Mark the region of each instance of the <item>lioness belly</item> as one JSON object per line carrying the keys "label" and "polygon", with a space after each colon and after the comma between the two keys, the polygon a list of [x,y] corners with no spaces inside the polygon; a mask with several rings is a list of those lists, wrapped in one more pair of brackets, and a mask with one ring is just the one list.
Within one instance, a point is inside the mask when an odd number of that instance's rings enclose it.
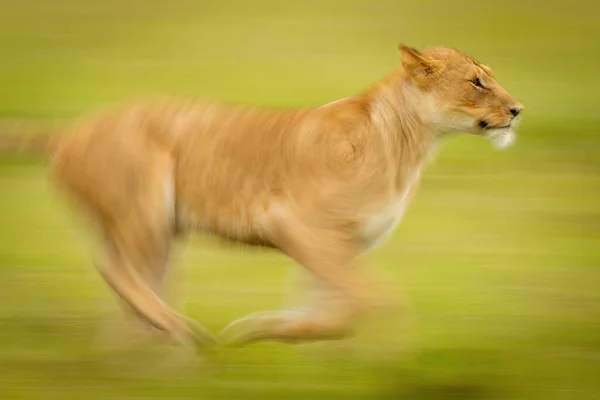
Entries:
{"label": "lioness belly", "polygon": [[233,196],[229,198],[218,193],[208,191],[198,196],[186,196],[180,194],[176,201],[176,216],[177,232],[184,234],[204,234],[215,235],[228,241],[242,243],[254,246],[273,247],[267,231],[267,227],[264,216],[264,208],[256,201]]}

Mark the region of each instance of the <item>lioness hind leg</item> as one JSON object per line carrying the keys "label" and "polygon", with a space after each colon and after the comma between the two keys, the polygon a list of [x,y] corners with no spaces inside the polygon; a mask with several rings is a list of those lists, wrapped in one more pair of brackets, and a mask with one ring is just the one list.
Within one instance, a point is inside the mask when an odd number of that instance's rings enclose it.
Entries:
{"label": "lioness hind leg", "polygon": [[[124,170],[123,174],[115,176],[108,184],[113,186],[107,195],[95,188],[106,182],[98,182],[98,186],[87,189],[95,195],[82,198],[98,221],[103,238],[105,255],[103,262],[98,265],[98,271],[121,300],[140,318],[179,343],[213,346],[215,342],[214,338],[206,329],[177,313],[165,301],[165,289],[166,266],[170,255],[173,236],[174,197],[172,164],[166,155],[149,151],[151,164],[138,160],[128,159],[129,164],[123,166]],[[82,183],[89,185],[89,178]]]}
{"label": "lioness hind leg", "polygon": [[[97,342],[100,347],[122,348],[137,343],[150,341],[154,342],[164,338],[164,331],[159,331],[154,327],[124,299],[117,295],[116,299],[122,312],[111,314],[98,335]],[[144,264],[135,264],[136,272],[139,276],[160,299],[166,302],[164,288],[166,284],[167,266],[171,246],[168,238],[164,237],[164,245],[154,247],[155,253],[153,258],[148,257]],[[102,261],[98,263],[97,267],[100,271],[108,265],[122,265],[125,261],[120,254],[114,239],[107,230],[102,228],[101,243],[102,252],[101,257]]]}
{"label": "lioness hind leg", "polygon": [[178,342],[186,344],[199,344],[203,346],[212,346],[216,344],[214,339],[208,330],[177,313],[163,301],[140,272],[158,260],[163,260],[168,252],[169,242],[168,234],[152,228],[151,219],[144,218],[137,212],[133,212],[128,219],[117,222],[116,225],[107,227],[107,246],[109,250],[109,257],[99,266],[98,270],[107,283],[122,300],[141,318],[154,327],[168,334],[168,336]]}
{"label": "lioness hind leg", "polygon": [[[170,205],[165,203],[164,197],[148,195],[143,208],[140,204],[130,213],[128,221],[122,221],[110,231],[105,226],[101,229],[103,233],[102,240],[106,253],[111,255],[107,259],[112,263],[124,263],[130,258],[129,265],[154,294],[169,307],[175,308],[177,300],[181,298],[179,291],[180,287],[175,287],[176,280],[173,274],[172,255],[173,251],[171,222],[167,216]],[[114,342],[121,341],[125,346],[129,342],[144,339],[155,340],[165,336],[156,334],[161,332],[152,327],[142,315],[131,307],[128,301],[117,295],[117,300],[123,313],[113,317],[113,332],[111,336],[110,329],[105,330],[105,337],[121,338],[125,340],[108,340]],[[122,247],[119,251],[116,239],[119,230],[127,236],[136,237],[138,242],[127,247]],[[160,192],[167,192],[170,188],[164,187]]]}

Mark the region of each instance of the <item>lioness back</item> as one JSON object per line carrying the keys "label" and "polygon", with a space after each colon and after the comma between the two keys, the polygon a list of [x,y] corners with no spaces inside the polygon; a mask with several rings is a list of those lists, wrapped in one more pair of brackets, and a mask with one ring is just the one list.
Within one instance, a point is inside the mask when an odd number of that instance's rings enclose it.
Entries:
{"label": "lioness back", "polygon": [[322,109],[273,110],[245,107],[232,107],[188,101],[163,101],[138,104],[102,113],[81,121],[61,141],[55,156],[55,174],[60,184],[115,218],[126,213],[130,202],[140,194],[141,176],[148,173],[163,174],[159,179],[164,186],[162,190],[167,210],[155,210],[169,214],[175,231],[184,233],[195,231],[211,232],[227,238],[252,244],[271,245],[268,237],[269,221],[273,208],[293,202],[311,201],[311,187],[338,168],[352,134],[350,130],[331,129],[327,132],[313,128],[325,125],[340,126],[339,120],[345,118],[356,127],[356,115]]}

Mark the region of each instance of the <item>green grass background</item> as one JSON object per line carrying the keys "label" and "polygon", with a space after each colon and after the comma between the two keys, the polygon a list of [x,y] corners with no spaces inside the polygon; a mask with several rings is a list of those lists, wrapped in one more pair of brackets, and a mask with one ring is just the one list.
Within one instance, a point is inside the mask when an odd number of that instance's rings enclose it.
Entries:
{"label": "green grass background", "polygon": [[[92,267],[84,233],[49,187],[42,163],[5,153],[0,160],[0,399],[331,399],[335,398],[428,399],[600,399],[600,213],[599,119],[600,3],[590,0],[544,2],[532,0],[475,1],[331,0],[284,1],[114,0],[0,0],[0,114],[5,117],[46,121],[72,118],[97,106],[153,93],[194,94],[207,98],[272,106],[303,106],[324,103],[357,92],[396,66],[398,41],[414,46],[445,44],[461,48],[492,67],[499,81],[526,106],[516,146],[501,153],[479,138],[461,135],[448,141],[426,173],[420,193],[394,236],[371,255],[373,263],[390,275],[410,297],[418,317],[418,350],[412,357],[379,363],[340,348],[264,344],[222,353],[221,366],[207,375],[206,369],[139,373],[140,364],[161,364],[142,352],[108,356],[89,352],[90,339],[114,301]],[[291,263],[272,252],[222,248],[195,239],[178,260],[187,277],[187,313],[214,331],[244,313],[278,306]],[[120,373],[107,359],[128,360]],[[383,336],[401,337],[407,332],[392,329]]]}

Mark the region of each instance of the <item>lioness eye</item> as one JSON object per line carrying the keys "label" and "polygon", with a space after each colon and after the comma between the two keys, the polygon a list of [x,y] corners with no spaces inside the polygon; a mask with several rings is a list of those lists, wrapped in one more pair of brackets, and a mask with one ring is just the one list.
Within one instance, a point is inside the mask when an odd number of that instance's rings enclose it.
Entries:
{"label": "lioness eye", "polygon": [[471,83],[477,87],[482,88],[483,88],[483,86],[479,78],[475,78],[471,80]]}

